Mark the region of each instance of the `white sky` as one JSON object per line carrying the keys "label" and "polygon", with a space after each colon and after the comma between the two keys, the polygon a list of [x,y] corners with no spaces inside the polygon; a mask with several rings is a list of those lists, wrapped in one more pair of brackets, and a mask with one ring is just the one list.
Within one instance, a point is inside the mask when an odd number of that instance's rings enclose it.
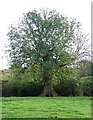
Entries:
{"label": "white sky", "polygon": [[[6,35],[8,31],[8,28],[10,24],[17,21],[22,15],[22,14],[32,10],[35,8],[35,9],[48,8],[51,10],[55,10],[68,17],[76,18],[77,20],[81,22],[84,33],[89,33],[90,35],[91,27],[91,0],[0,0],[0,69],[4,69],[8,67],[7,64],[7,58],[6,60],[5,55],[2,50],[4,49],[4,44],[7,43],[7,39]],[[3,60],[2,58],[3,55]]]}

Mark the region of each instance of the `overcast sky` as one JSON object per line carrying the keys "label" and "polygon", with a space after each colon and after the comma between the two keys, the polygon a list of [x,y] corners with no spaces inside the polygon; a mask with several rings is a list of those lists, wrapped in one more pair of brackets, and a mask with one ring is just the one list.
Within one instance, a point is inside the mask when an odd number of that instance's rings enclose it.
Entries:
{"label": "overcast sky", "polygon": [[[89,33],[90,35],[91,27],[91,1],[93,0],[1,0],[0,3],[0,69],[4,69],[8,67],[7,64],[7,59],[6,59],[4,54],[2,50],[4,49],[4,44],[7,43],[7,39],[6,35],[8,31],[8,28],[10,24],[15,22],[19,19],[18,18],[22,16],[22,14],[32,10],[35,8],[35,9],[48,8],[51,10],[55,10],[60,13],[68,17],[76,18],[77,20],[81,22],[84,33]],[[3,60],[2,58],[3,55]]]}

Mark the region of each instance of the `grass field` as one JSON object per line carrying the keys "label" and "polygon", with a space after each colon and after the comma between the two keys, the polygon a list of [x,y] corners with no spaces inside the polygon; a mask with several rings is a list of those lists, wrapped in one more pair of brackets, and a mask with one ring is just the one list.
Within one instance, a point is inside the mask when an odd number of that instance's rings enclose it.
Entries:
{"label": "grass field", "polygon": [[91,118],[91,98],[89,97],[3,97],[2,100],[3,100],[2,105],[2,117],[5,118]]}

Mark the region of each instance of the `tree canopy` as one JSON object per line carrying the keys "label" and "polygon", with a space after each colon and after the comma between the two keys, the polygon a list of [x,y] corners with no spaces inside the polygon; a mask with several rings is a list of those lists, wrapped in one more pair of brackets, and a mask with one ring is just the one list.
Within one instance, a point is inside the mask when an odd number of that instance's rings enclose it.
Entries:
{"label": "tree canopy", "polygon": [[50,11],[46,9],[39,10],[41,11],[34,10],[25,14],[24,13],[22,18],[16,26],[12,25],[10,27],[8,34],[9,39],[10,43],[10,47],[9,51],[10,55],[10,64],[12,68],[16,68],[16,69],[20,68],[23,70],[30,67],[33,71],[34,66],[38,66],[40,69],[41,74],[42,72],[42,78],[45,84],[50,83],[55,70],[58,70],[63,67],[67,67],[75,62],[77,55],[75,51],[73,51],[73,45],[75,41],[76,37],[76,31],[80,29],[80,23],[75,20],[77,19],[68,18],[64,16],[63,16],[55,11],[54,10]]}

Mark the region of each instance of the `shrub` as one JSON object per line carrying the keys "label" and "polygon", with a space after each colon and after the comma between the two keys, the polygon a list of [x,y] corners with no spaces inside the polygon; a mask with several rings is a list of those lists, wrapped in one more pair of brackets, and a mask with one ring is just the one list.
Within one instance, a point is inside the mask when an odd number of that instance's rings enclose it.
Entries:
{"label": "shrub", "polygon": [[78,91],[79,93],[78,88],[79,87],[77,82],[74,80],[64,80],[62,81],[58,84],[54,86],[56,87],[54,87],[57,93],[62,96],[74,96],[79,95]]}
{"label": "shrub", "polygon": [[25,81],[24,83],[19,81],[20,82],[16,81],[12,80],[14,81],[10,80],[2,87],[2,96],[36,96],[40,95],[43,89],[43,87],[42,83],[38,83],[30,82],[26,81],[28,82]]}
{"label": "shrub", "polygon": [[89,76],[85,77],[83,77],[80,79],[80,83],[82,87],[83,91],[83,94],[86,96],[91,96],[93,93],[93,77]]}

